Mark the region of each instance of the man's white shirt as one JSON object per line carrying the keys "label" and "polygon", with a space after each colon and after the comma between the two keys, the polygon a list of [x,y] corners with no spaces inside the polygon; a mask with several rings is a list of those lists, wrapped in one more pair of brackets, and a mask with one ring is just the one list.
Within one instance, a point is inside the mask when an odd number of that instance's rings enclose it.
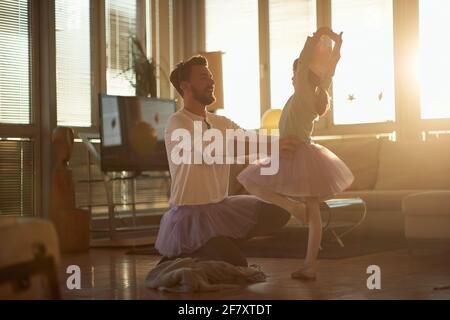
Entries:
{"label": "man's white shirt", "polygon": [[202,133],[209,129],[207,123],[212,128],[220,131],[225,138],[227,129],[241,129],[238,125],[226,117],[217,115],[210,113],[206,113],[206,118],[190,112],[183,108],[171,116],[166,124],[165,133],[165,141],[171,177],[171,196],[169,202],[171,206],[192,205],[215,203],[219,202],[228,196],[230,165],[225,163],[221,164],[214,163],[210,164],[203,163],[197,164],[174,163],[171,158],[172,152],[180,142],[172,140],[172,133],[178,129],[186,129],[194,138],[194,123],[201,123],[202,127]]}

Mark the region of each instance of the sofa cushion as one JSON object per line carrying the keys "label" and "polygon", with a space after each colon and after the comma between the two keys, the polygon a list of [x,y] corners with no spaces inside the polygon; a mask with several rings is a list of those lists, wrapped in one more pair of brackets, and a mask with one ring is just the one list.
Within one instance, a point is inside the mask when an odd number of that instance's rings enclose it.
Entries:
{"label": "sofa cushion", "polygon": [[450,239],[450,220],[449,216],[435,216],[431,218],[422,216],[416,216],[405,216],[405,234],[406,238],[411,239]]}
{"label": "sofa cushion", "polygon": [[403,201],[403,212],[405,216],[405,234],[408,239],[450,239],[450,191],[428,191],[430,192],[417,193],[407,196]]}
{"label": "sofa cushion", "polygon": [[378,167],[378,156],[380,143],[378,139],[373,138],[371,139],[339,140],[331,140],[317,141],[317,143],[324,146],[329,149],[339,157],[347,165],[354,175],[355,179],[349,190],[370,190],[374,188],[376,182]]}
{"label": "sofa cushion", "polygon": [[428,192],[416,193],[412,194],[408,196],[403,199],[403,206],[402,206],[404,214],[410,216],[414,215],[421,216],[437,216],[442,215],[446,216],[450,218],[450,191],[426,191]]}
{"label": "sofa cushion", "polygon": [[379,190],[423,189],[450,189],[450,143],[445,141],[411,142],[398,142],[382,141],[380,151],[380,162],[377,181],[374,189]]}
{"label": "sofa cushion", "polygon": [[[338,198],[353,198],[358,197],[364,200],[366,204],[368,210],[388,210],[397,211],[401,214],[402,208],[402,202],[405,197],[411,194],[426,191],[424,190],[391,190],[387,191],[373,190],[367,190],[363,191],[351,191],[345,192],[335,197]],[[360,210],[357,207],[356,210]]]}

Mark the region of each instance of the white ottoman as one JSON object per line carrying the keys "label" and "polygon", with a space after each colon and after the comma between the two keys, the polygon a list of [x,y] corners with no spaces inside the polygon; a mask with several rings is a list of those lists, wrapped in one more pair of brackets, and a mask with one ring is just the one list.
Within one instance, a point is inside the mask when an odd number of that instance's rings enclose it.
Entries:
{"label": "white ottoman", "polygon": [[431,191],[418,193],[407,196],[403,199],[402,209],[405,217],[405,235],[408,240],[439,240],[450,239],[450,191]]}

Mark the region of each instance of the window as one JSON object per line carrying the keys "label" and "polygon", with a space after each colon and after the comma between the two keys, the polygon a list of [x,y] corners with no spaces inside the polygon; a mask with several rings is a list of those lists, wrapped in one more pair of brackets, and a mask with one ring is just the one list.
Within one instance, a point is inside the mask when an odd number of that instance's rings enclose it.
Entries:
{"label": "window", "polygon": [[335,124],[349,124],[387,122],[395,120],[394,66],[393,59],[393,4],[391,0],[341,0],[332,2],[332,13],[333,27],[336,32],[344,31],[344,42],[341,53],[342,57],[337,69],[333,84],[333,98],[334,102],[333,115]]}
{"label": "window", "polygon": [[[31,20],[30,3],[26,0],[0,1],[0,124],[16,124],[26,126],[33,122],[31,103],[31,34],[30,30]],[[32,139],[20,138],[0,137],[0,215],[32,215],[34,211],[34,143]],[[9,136],[15,136],[12,128]]]}
{"label": "window", "polygon": [[33,191],[34,181],[34,155],[33,151],[34,143],[28,139],[10,139],[0,139],[0,215],[32,215],[34,212],[34,195]]}
{"label": "window", "polygon": [[90,25],[90,0],[84,0],[77,1],[67,0],[55,0],[55,7],[56,49],[56,74],[57,96],[57,119],[58,125],[66,126],[91,127],[91,122],[92,93],[91,84],[91,48]]}
{"label": "window", "polygon": [[316,27],[316,0],[269,0],[269,7],[270,45],[270,62],[271,84],[271,104],[272,108],[281,109],[292,94],[293,90],[291,78],[292,78],[293,61],[299,56],[307,37],[315,31]]}
{"label": "window", "polygon": [[224,109],[222,113],[246,129],[255,129],[260,127],[260,93],[259,58],[258,0],[206,0],[205,6],[206,18],[206,51],[224,51],[223,62]]}
{"label": "window", "polygon": [[450,118],[450,84],[448,76],[450,72],[450,45],[448,42],[448,31],[450,28],[450,21],[449,17],[450,7],[450,2],[445,0],[421,0],[419,9],[420,15],[420,70],[421,92],[421,115],[423,119],[427,119]]}
{"label": "window", "polygon": [[132,39],[137,37],[137,4],[136,0],[106,0],[106,28],[107,62],[107,94],[129,96],[133,96],[137,93],[134,87],[136,79],[135,73],[133,69],[133,44]]}
{"label": "window", "polygon": [[30,21],[29,4],[27,0],[11,0],[7,1],[0,1],[0,123],[17,124],[29,124],[32,122],[30,96],[31,98],[31,85],[30,81],[31,77]]}

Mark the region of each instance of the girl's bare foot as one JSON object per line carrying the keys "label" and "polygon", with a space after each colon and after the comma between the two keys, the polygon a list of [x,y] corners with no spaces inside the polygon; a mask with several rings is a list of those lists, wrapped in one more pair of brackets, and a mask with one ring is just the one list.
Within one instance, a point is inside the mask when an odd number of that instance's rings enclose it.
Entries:
{"label": "girl's bare foot", "polygon": [[291,274],[291,278],[294,279],[305,281],[315,281],[317,278],[316,272],[314,271],[315,270],[302,268],[302,269],[299,270],[294,272]]}

